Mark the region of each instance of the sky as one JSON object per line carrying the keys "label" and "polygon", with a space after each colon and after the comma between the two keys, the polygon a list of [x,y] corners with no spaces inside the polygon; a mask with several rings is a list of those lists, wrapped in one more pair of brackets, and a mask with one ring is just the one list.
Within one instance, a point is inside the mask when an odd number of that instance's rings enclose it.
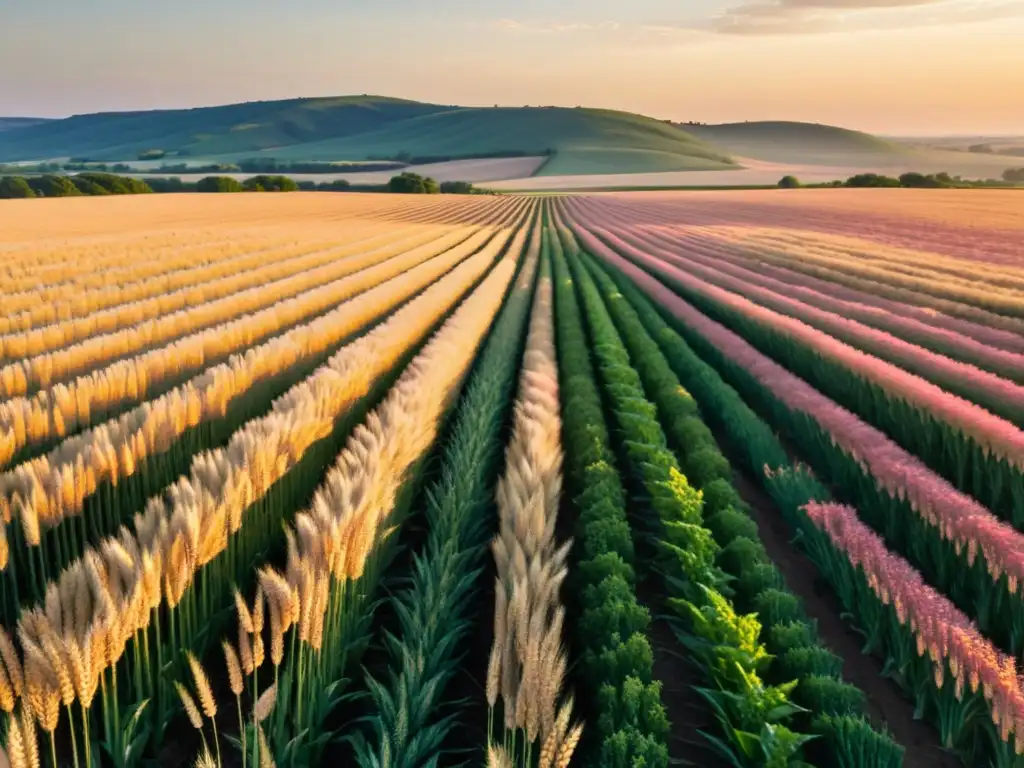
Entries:
{"label": "sky", "polygon": [[0,0],[0,116],[51,116],[91,112],[209,105],[263,99],[369,93],[460,105],[577,105],[622,109],[664,119],[720,122],[773,119],[806,120],[893,135],[1024,134],[1024,0],[359,0]]}

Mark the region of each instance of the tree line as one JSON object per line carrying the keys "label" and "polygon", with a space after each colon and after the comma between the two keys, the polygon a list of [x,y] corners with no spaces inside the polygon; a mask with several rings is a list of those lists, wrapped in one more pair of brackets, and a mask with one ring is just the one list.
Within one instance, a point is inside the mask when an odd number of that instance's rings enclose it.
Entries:
{"label": "tree line", "polygon": [[201,193],[278,192],[313,191],[334,192],[384,192],[414,194],[482,194],[469,182],[454,181],[439,183],[434,179],[407,172],[394,176],[388,184],[366,185],[354,185],[343,179],[322,182],[296,181],[284,175],[260,174],[242,181],[226,176],[208,176],[195,182],[186,182],[177,177],[141,179],[100,172],[86,172],[75,175],[0,176],[0,199],[195,192]]}
{"label": "tree line", "polygon": [[[952,176],[946,172],[927,174],[916,172],[908,172],[896,177],[873,173],[864,173],[851,176],[844,181],[838,180],[821,184],[812,184],[806,186],[819,187],[888,188],[957,188],[1002,187],[1024,183],[1024,168],[1006,169],[1002,175],[1002,180],[993,179],[985,180],[966,180],[958,176]],[[798,188],[804,186],[796,176],[786,175],[777,183],[780,188]]]}

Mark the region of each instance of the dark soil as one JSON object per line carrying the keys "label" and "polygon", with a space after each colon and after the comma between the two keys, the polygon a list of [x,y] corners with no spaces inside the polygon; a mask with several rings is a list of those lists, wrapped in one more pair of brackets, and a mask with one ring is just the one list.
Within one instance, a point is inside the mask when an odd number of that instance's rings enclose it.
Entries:
{"label": "dark soil", "polygon": [[855,630],[841,619],[842,607],[828,585],[822,582],[813,563],[792,544],[789,528],[769,497],[748,477],[737,473],[733,480],[735,486],[750,507],[750,514],[757,524],[766,550],[784,577],[788,588],[801,600],[808,615],[816,621],[819,633],[825,645],[842,658],[844,679],[860,688],[866,695],[868,717],[877,724],[884,724],[898,743],[905,747],[904,765],[908,767],[956,768],[962,764],[955,755],[942,747],[938,733],[930,725],[914,718],[912,702],[906,697],[894,680],[882,676],[882,664],[879,658],[861,653],[862,640]]}

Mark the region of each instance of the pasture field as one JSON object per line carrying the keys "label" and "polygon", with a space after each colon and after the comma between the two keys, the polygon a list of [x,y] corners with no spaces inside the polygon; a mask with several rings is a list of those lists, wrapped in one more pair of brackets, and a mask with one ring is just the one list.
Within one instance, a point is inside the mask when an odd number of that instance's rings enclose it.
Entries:
{"label": "pasture field", "polygon": [[1024,196],[994,191],[803,190],[797,192],[634,193],[569,196],[407,196],[330,193],[156,196],[7,201],[0,205],[0,695],[4,754],[11,768],[199,766],[414,768],[466,764],[500,768],[717,766],[851,768],[1024,766],[1024,494]]}

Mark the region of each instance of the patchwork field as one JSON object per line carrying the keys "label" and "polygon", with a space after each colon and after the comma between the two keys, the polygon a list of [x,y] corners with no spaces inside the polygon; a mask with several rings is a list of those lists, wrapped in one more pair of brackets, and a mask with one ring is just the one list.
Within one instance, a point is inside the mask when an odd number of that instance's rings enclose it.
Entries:
{"label": "patchwork field", "polygon": [[1024,757],[1024,687],[1016,663],[1024,643],[1024,195],[1000,191],[806,190],[796,192],[630,193],[581,196],[177,195],[0,202],[0,707],[8,714],[4,754],[12,766],[430,766],[646,766],[1021,767]]}

